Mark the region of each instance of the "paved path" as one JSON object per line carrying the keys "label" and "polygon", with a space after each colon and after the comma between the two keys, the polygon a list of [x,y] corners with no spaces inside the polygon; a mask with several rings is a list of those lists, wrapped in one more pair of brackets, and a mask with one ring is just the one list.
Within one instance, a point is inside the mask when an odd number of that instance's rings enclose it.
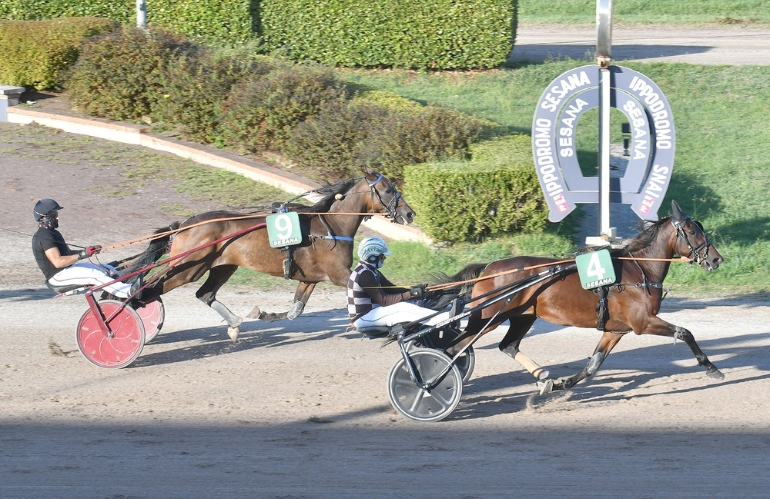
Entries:
{"label": "paved path", "polygon": [[[677,62],[696,64],[770,65],[770,28],[738,25],[725,26],[715,25],[697,26],[631,25],[614,24],[613,29],[613,61],[631,60]],[[591,25],[579,26],[523,24],[518,26],[516,43],[510,61],[524,61],[541,62],[549,58],[557,59],[567,57],[575,59],[589,58],[593,61],[596,45],[596,27]]]}

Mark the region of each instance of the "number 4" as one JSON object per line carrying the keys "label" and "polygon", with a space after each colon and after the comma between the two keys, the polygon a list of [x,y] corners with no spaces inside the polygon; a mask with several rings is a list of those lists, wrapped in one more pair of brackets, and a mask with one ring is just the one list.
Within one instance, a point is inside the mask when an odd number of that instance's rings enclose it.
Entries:
{"label": "number 4", "polygon": [[596,280],[602,280],[607,272],[607,271],[601,264],[598,252],[594,252],[591,256],[588,266],[586,270],[586,275],[589,277],[595,277]]}

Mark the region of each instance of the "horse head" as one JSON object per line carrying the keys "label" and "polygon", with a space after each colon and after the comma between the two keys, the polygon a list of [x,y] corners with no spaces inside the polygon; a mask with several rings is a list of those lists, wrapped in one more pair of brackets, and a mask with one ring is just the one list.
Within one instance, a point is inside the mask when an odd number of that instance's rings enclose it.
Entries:
{"label": "horse head", "polygon": [[704,230],[701,223],[693,219],[683,212],[676,201],[672,201],[672,210],[671,221],[676,231],[676,240],[674,244],[674,248],[677,253],[681,255],[692,259],[707,271],[715,270],[723,262],[723,258],[712,244]]}
{"label": "horse head", "polygon": [[415,213],[403,198],[401,194],[391,182],[381,174],[375,171],[367,171],[364,172],[364,178],[371,192],[371,197],[369,209],[372,212],[387,213],[388,217],[394,222],[407,225],[412,223],[414,219]]}

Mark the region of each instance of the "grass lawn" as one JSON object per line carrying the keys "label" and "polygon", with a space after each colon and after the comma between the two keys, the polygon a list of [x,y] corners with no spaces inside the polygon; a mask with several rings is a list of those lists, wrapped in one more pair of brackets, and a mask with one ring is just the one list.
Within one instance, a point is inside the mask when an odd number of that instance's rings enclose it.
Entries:
{"label": "grass lawn", "polygon": [[[688,271],[678,281],[677,286],[685,289],[736,292],[770,289],[770,278],[765,270],[770,254],[770,199],[767,195],[770,185],[770,67],[746,66],[717,67],[680,64],[623,63],[627,66],[648,76],[663,90],[673,109],[677,139],[676,161],[667,199],[676,199],[685,211],[702,221],[716,246],[727,260],[717,272]],[[460,73],[424,73],[409,71],[369,71],[339,70],[347,80],[369,87],[387,89],[409,98],[441,105],[493,120],[507,127],[510,132],[530,134],[535,105],[546,85],[562,72],[587,63],[583,61],[556,61],[501,70]],[[561,241],[572,232],[555,224],[544,237],[551,237],[546,245],[529,245],[526,240],[491,241],[472,247],[463,245],[439,252],[427,252],[426,258],[449,272],[462,262],[501,257],[500,253],[533,254],[553,254],[568,250]],[[588,113],[581,120],[579,141],[581,157],[596,156],[596,116]],[[406,277],[427,266],[392,263],[392,269]],[[616,141],[620,125],[612,122]],[[673,268],[669,280],[679,273]],[[572,214],[566,223],[576,223]],[[660,216],[668,214],[663,208]]]}
{"label": "grass lawn", "polygon": [[[678,0],[674,1],[624,0],[615,0],[613,4],[613,21],[632,23],[700,23],[741,24],[770,23],[770,2],[763,0]],[[518,0],[519,11],[519,23],[568,23],[595,24],[596,0]]]}

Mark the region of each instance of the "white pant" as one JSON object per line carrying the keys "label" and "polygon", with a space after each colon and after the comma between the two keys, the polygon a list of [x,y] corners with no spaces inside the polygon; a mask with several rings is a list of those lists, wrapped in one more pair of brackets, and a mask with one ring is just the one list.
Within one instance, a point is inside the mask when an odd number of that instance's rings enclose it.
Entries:
{"label": "white pant", "polygon": [[[48,283],[55,288],[74,285],[83,286],[89,285],[96,286],[102,285],[110,282],[116,279],[111,275],[117,275],[116,269],[108,265],[101,265],[101,266],[86,262],[79,262],[63,269],[49,279]],[[116,282],[101,289],[119,298],[126,298],[130,295],[131,284],[123,282]]]}
{"label": "white pant", "polygon": [[[411,322],[420,320],[437,312],[433,310],[421,307],[409,302],[400,302],[395,304],[383,307],[374,308],[366,314],[354,322],[355,328],[363,328],[375,326],[392,326],[399,323]],[[449,312],[443,312],[425,322],[428,325],[434,325],[449,317]]]}

